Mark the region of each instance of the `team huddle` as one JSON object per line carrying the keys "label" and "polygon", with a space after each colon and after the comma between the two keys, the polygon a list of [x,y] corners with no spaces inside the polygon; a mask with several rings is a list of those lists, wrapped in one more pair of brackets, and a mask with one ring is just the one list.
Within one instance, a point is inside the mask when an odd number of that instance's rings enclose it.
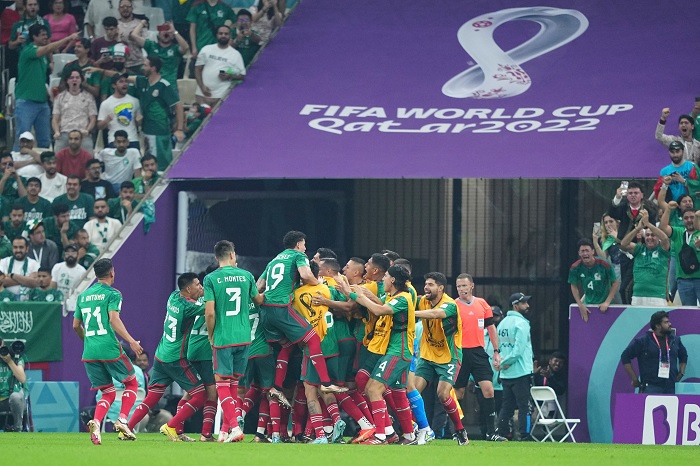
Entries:
{"label": "team huddle", "polygon": [[[283,239],[285,249],[271,261],[257,282],[251,273],[238,267],[233,242],[219,240],[214,249],[218,267],[211,267],[202,282],[193,272],[180,275],[177,289],[168,297],[163,335],[157,347],[146,397],[128,417],[136,401],[137,382],[130,362],[117,339],[117,334],[138,355],[144,350],[120,321],[121,293],[112,287],[116,273],[110,259],[101,259],[93,265],[98,282],[79,296],[72,326],[84,343],[83,361],[93,389],[103,392],[88,427],[93,444],[101,444],[101,424],[116,395],[113,379],[124,383],[120,415],[113,425],[120,440],[135,440],[134,428],[158,402],[169,385],[175,381],[185,392],[174,417],[159,430],[172,441],[197,441],[184,433],[184,422],[201,408],[204,417],[200,441],[238,442],[244,439],[243,424],[247,413],[258,407],[258,424],[254,442],[277,443],[294,441],[318,444],[343,443],[346,424],[339,413],[343,410],[359,427],[350,443],[375,445],[386,444],[421,445],[433,440],[420,393],[429,383],[437,383],[438,398],[455,427],[454,439],[461,445],[469,444],[453,389],[458,380],[462,358],[462,322],[455,301],[445,293],[446,277],[440,272],[427,273],[423,297],[411,286],[411,264],[405,259],[392,260],[378,252],[369,259],[351,258],[343,270],[335,257],[306,258],[306,235],[290,230]],[[213,436],[217,402],[222,408],[222,424],[217,439]],[[424,330],[416,341],[416,319],[421,319]],[[400,434],[394,431],[390,410],[400,425]],[[288,428],[291,415],[291,437]]]}

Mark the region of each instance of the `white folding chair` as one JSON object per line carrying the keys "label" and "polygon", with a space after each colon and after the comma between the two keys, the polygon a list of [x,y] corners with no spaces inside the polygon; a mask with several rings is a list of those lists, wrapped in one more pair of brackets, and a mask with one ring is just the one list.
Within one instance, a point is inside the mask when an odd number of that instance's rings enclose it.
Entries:
{"label": "white folding chair", "polygon": [[144,6],[138,13],[145,15],[148,19],[149,23],[149,30],[153,31],[157,31],[157,26],[162,25],[165,21],[164,12],[162,8],[156,7],[148,7]]}
{"label": "white folding chair", "polygon": [[184,107],[188,108],[195,103],[195,96],[197,85],[196,80],[192,79],[178,79],[177,84],[178,92],[180,97],[180,101],[182,102]]}
{"label": "white folding chair", "polygon": [[[581,420],[577,419],[566,418],[560,405],[556,394],[551,387],[544,386],[544,387],[537,386],[531,387],[530,392],[536,407],[536,420],[533,424],[531,435],[534,439],[540,442],[550,441],[555,442],[553,435],[562,427],[566,428],[566,433],[559,441],[560,444],[570,437],[572,442],[577,443],[572,432]],[[537,426],[542,426],[546,434],[541,440],[532,434]],[[546,417],[551,411],[549,409],[545,412],[543,409],[543,405],[556,406],[556,410],[553,417]]]}

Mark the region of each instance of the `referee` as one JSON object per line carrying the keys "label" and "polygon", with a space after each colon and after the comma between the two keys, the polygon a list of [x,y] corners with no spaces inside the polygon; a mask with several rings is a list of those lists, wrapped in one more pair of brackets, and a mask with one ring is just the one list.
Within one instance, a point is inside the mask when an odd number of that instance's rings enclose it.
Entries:
{"label": "referee", "polygon": [[486,440],[493,441],[506,441],[507,439],[497,434],[495,430],[495,422],[496,414],[493,383],[492,382],[493,374],[488,355],[484,349],[485,341],[484,329],[488,331],[489,338],[494,348],[493,364],[495,369],[499,371],[500,359],[498,337],[493,320],[492,308],[484,299],[473,296],[474,281],[471,275],[464,273],[458,276],[456,280],[456,286],[458,294],[456,301],[462,324],[462,366],[455,384],[456,391],[458,398],[462,398],[471,375],[482,391],[483,399],[479,398],[480,410],[486,414]]}

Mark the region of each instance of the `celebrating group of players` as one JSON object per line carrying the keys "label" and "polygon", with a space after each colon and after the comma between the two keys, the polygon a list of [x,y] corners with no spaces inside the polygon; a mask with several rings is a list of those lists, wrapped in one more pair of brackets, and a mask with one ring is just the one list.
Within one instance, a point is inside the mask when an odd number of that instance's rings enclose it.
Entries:
{"label": "celebrating group of players", "polygon": [[[134,429],[174,381],[186,391],[173,418],[159,430],[172,441],[196,441],[184,433],[184,421],[201,408],[204,419],[200,441],[216,441],[213,435],[217,398],[224,416],[218,442],[241,442],[245,415],[259,405],[258,429],[254,441],[274,443],[301,441],[318,444],[342,443],[346,425],[340,415],[340,408],[358,424],[359,431],[351,443],[375,445],[393,443],[408,445],[425,444],[434,437],[427,421],[420,393],[429,383],[437,383],[438,396],[455,427],[455,439],[461,446],[469,443],[453,390],[462,362],[462,322],[455,301],[444,293],[447,278],[437,271],[426,275],[424,295],[420,298],[410,283],[410,263],[403,259],[392,260],[377,252],[368,261],[352,257],[342,271],[335,257],[316,257],[310,262],[306,255],[305,234],[292,230],[283,237],[285,249],[270,262],[257,282],[249,272],[238,267],[233,243],[219,240],[214,250],[218,266],[200,282],[196,274],[186,273],[178,278],[178,289],[168,297],[163,335],[156,350],[147,396],[128,417],[136,399],[137,384],[134,372],[114,333],[120,336],[137,355],[144,351],[120,321],[121,294],[113,287],[115,272],[110,259],[101,259],[93,265],[98,281],[78,297],[73,326],[84,343],[83,361],[93,388],[103,393],[88,427],[94,444],[101,444],[100,425],[116,395],[113,378],[125,383],[120,415],[114,426],[121,440],[135,440]],[[414,359],[415,319],[422,318],[424,329],[420,342],[420,358]],[[387,408],[395,413],[402,435],[395,433]],[[293,367],[301,347],[300,380]],[[292,438],[286,428],[292,415]]]}

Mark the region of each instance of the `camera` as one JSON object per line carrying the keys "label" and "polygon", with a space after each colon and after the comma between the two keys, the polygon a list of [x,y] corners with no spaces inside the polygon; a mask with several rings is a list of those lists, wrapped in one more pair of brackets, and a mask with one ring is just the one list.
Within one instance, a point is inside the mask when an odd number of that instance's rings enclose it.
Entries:
{"label": "camera", "polygon": [[10,354],[10,351],[8,347],[4,346],[0,347],[0,356],[6,356]]}
{"label": "camera", "polygon": [[15,358],[19,358],[25,350],[25,345],[23,341],[17,340],[12,343],[9,347],[4,345],[0,347],[0,356],[6,356],[12,354]]}

